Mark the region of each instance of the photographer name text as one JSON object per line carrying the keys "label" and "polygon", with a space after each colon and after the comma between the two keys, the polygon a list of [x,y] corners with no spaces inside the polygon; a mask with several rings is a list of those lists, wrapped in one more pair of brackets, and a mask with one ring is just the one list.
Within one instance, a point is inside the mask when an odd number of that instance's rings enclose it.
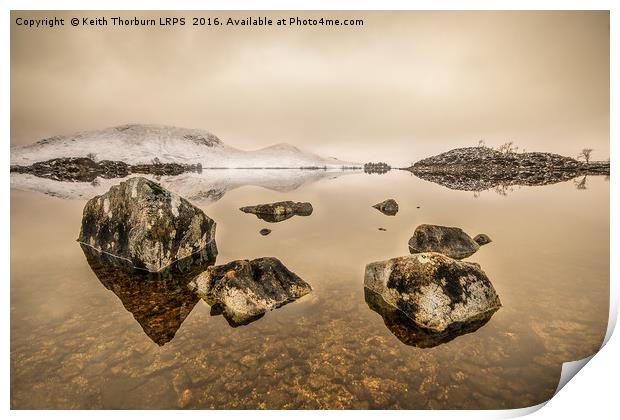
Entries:
{"label": "photographer name text", "polygon": [[294,16],[283,18],[273,18],[266,16],[251,16],[242,18],[203,16],[181,17],[161,17],[153,18],[109,16],[97,16],[99,17],[46,18],[33,19],[25,17],[17,17],[14,23],[19,27],[35,29],[49,29],[67,26],[84,28],[93,27],[181,27],[185,26],[192,27],[310,27],[314,26],[329,27],[364,26],[364,19],[350,18],[345,19],[320,17],[314,18]]}

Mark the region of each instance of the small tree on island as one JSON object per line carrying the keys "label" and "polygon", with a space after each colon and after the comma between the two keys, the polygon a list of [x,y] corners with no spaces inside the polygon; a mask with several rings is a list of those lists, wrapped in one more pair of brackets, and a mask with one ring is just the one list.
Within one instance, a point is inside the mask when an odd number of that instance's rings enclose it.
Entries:
{"label": "small tree on island", "polygon": [[515,153],[518,151],[518,147],[511,141],[505,143],[498,147],[498,151],[503,154],[508,154]]}
{"label": "small tree on island", "polygon": [[590,160],[591,154],[593,151],[593,149],[589,148],[584,148],[577,157],[578,159],[582,159],[585,160],[585,163],[588,164]]}

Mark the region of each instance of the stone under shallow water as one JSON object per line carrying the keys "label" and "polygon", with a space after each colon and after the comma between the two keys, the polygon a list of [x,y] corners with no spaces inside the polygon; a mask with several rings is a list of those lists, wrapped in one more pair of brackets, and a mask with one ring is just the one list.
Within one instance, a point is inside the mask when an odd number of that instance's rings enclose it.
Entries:
{"label": "stone under shallow water", "polygon": [[431,252],[437,252],[445,255],[451,258],[460,259],[465,258],[475,253],[479,249],[480,245],[476,242],[460,228],[426,224],[422,224],[417,227],[409,241],[409,247],[410,253]]}
{"label": "stone under shallow water", "polygon": [[271,223],[275,223],[283,221],[295,216],[310,216],[314,210],[310,202],[304,202],[282,201],[273,203],[241,207],[240,209],[242,212],[254,214],[260,219]]}
{"label": "stone under shallow water", "polygon": [[122,260],[97,251],[91,247],[80,244],[89,265],[101,283],[118,297],[126,310],[131,313],[146,334],[152,341],[161,346],[171,341],[200,298],[186,286],[195,276],[214,263],[214,259],[207,253],[203,255],[195,254],[184,260],[178,261],[159,273],[150,273],[143,270],[136,270],[123,264]]}
{"label": "stone under shallow water", "polygon": [[365,287],[364,290],[365,300],[369,308],[380,315],[388,329],[404,344],[420,348],[430,348],[451,341],[459,336],[469,333],[475,332],[489,321],[494,313],[490,311],[485,313],[483,317],[478,320],[467,323],[455,323],[442,332],[434,332],[420,327],[400,310],[393,306],[385,302],[381,295]]}
{"label": "stone under shallow water", "polygon": [[396,215],[399,209],[398,203],[393,199],[388,199],[384,201],[376,204],[372,206],[374,208],[378,210],[384,214],[390,216],[392,216]]}
{"label": "stone under shallow water", "polygon": [[419,327],[435,333],[442,333],[455,328],[463,328],[464,324],[477,323],[487,318],[501,307],[501,302],[493,286],[478,264],[458,261],[437,253],[429,252],[395,258],[389,260],[371,263],[366,266],[364,283],[365,287],[380,295],[386,303],[401,311]]}
{"label": "stone under shallow water", "polygon": [[195,253],[208,252],[216,256],[217,252],[215,245],[215,222],[202,211],[183,198],[162,188],[159,184],[144,178],[136,177],[120,183],[101,196],[97,196],[88,201],[84,208],[81,229],[78,241],[97,250],[125,260],[134,267],[153,272],[159,272],[174,262],[188,257]]}
{"label": "stone under shallow water", "polygon": [[190,287],[201,297],[212,306],[212,315],[223,314],[231,326],[245,325],[263,316],[266,312],[293,301],[309,293],[312,289],[307,283],[294,273],[287,269],[278,259],[271,257],[264,257],[251,260],[236,260],[223,265],[210,267],[191,282]]}

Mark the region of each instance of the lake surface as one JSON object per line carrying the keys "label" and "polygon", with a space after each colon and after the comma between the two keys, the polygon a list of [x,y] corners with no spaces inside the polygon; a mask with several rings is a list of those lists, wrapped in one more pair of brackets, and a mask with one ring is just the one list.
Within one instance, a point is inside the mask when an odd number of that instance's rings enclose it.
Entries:
{"label": "lake surface", "polygon": [[[11,407],[15,409],[90,408],[110,409],[183,408],[322,408],[494,409],[527,407],[550,399],[558,384],[562,363],[589,356],[599,349],[607,327],[609,295],[609,182],[603,177],[588,177],[586,188],[573,182],[476,193],[452,190],[420,179],[402,170],[380,175],[357,173],[325,174],[283,189],[269,184],[241,182],[215,193],[193,194],[192,201],[216,221],[217,263],[273,255],[312,286],[313,292],[245,326],[232,328],[222,316],[211,315],[209,305],[181,286],[133,285],[125,280],[96,275],[77,242],[82,210],[88,196],[88,186],[68,185],[87,192],[77,198],[61,198],[36,191],[36,180],[29,179],[29,188],[11,189]],[[403,343],[366,302],[363,284],[366,263],[409,254],[407,243],[417,225],[426,223],[460,227],[472,236],[484,232],[494,240],[465,261],[478,262],[489,277],[504,304],[481,329],[425,349]],[[271,224],[237,210],[242,206],[284,200],[311,201],[314,214]],[[388,198],[397,199],[401,209],[395,217],[386,216],[370,206]],[[205,170],[200,176],[206,180],[223,175]],[[262,237],[259,230],[266,227],[274,232]]]}

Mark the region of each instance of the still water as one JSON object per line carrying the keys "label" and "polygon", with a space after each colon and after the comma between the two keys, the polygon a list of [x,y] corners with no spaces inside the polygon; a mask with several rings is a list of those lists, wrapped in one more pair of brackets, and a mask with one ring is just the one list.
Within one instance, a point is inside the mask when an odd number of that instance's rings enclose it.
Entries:
{"label": "still water", "polygon": [[[531,406],[551,398],[558,384],[562,363],[592,355],[601,345],[607,325],[609,294],[609,181],[602,177],[588,177],[586,188],[573,182],[477,193],[451,190],[397,170],[380,176],[354,173],[320,177],[284,189],[240,184],[195,203],[216,221],[217,263],[267,256],[275,256],[313,287],[313,292],[247,325],[234,328],[221,316],[210,314],[210,307],[182,285],[136,284],[119,276],[94,272],[77,242],[83,206],[89,196],[70,199],[14,188],[11,194],[11,407],[15,409],[70,408],[135,409],[160,408],[342,408],[495,409]],[[504,304],[481,329],[425,349],[401,342],[366,301],[363,284],[366,263],[409,254],[407,243],[417,225],[426,223],[460,227],[472,236],[484,232],[494,240],[466,260],[480,263]],[[271,224],[239,211],[238,207],[282,200],[309,201],[314,205],[314,214]],[[401,209],[395,217],[386,216],[370,206],[388,198],[397,199]],[[274,232],[262,237],[259,230],[266,227]],[[222,176],[204,171],[200,177]]]}

